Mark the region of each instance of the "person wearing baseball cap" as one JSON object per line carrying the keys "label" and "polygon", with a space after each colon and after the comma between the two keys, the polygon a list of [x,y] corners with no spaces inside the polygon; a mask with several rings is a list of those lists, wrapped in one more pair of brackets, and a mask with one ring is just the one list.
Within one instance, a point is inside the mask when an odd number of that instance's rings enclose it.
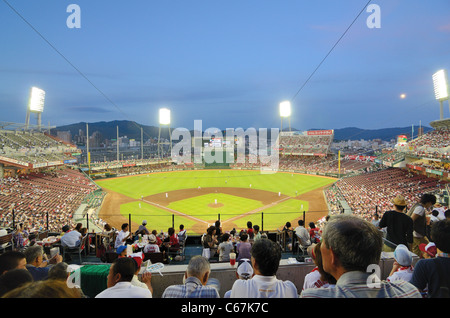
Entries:
{"label": "person wearing baseball cap", "polygon": [[152,294],[153,294],[153,289],[151,283],[151,273],[146,275],[148,275],[148,277],[144,280],[146,281],[141,281],[138,276],[141,269],[141,266],[143,262],[143,256],[141,252],[140,253],[136,253],[130,256],[135,262],[136,268],[135,273],[131,281],[132,285],[140,287],[149,289]]}
{"label": "person wearing baseball cap", "polygon": [[127,247],[126,245],[123,245],[119,246],[116,250],[117,255],[118,253],[118,258],[126,257],[127,255]]}
{"label": "person wearing baseball cap", "polygon": [[145,245],[143,252],[146,253],[159,253],[160,251],[159,247],[157,244],[157,239],[155,235],[154,234],[150,234],[148,237],[148,244]]}
{"label": "person wearing baseball cap", "polygon": [[419,248],[422,253],[422,258],[433,258],[435,257],[437,253],[437,249],[435,243],[431,242],[427,244],[423,243],[419,245]]}
{"label": "person wearing baseball cap", "polygon": [[394,261],[392,269],[386,281],[392,282],[398,280],[403,280],[409,282],[411,279],[413,274],[412,259],[412,254],[405,245],[399,244],[394,251],[394,257],[395,261]]}
{"label": "person wearing baseball cap", "polygon": [[[237,279],[247,280],[252,278],[254,273],[251,263],[251,259],[243,258],[245,259],[241,259],[238,263],[238,266],[236,270],[236,275]],[[231,289],[224,294],[224,298],[230,298],[231,293]]]}
{"label": "person wearing baseball cap", "polygon": [[386,228],[386,237],[384,240],[383,251],[388,252],[393,252],[397,245],[402,244],[408,247],[410,245],[413,243],[413,222],[411,218],[404,213],[407,203],[404,197],[398,194],[392,201],[393,206],[394,204],[394,209],[384,213],[379,223],[379,229]]}

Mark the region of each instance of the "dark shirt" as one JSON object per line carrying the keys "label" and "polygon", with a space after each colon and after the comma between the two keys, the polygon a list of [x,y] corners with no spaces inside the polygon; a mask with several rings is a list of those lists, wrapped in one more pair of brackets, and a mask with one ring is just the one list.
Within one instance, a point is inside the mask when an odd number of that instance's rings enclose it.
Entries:
{"label": "dark shirt", "polygon": [[[420,290],[428,289],[428,297],[437,297],[439,292],[439,288],[441,283],[450,288],[450,258],[446,257],[441,257],[437,256],[439,257],[428,259],[420,259],[415,265],[412,278],[410,282]],[[439,272],[437,269],[436,264],[437,260],[441,262],[444,277],[440,277]]]}
{"label": "dark shirt", "polygon": [[[403,244],[407,246],[413,242],[413,219],[404,213],[395,211],[386,211],[383,215],[378,227],[382,228],[387,227],[387,231],[386,240],[396,244]],[[394,248],[396,247],[388,242],[385,242],[386,245]]]}
{"label": "dark shirt", "polygon": [[32,265],[28,264],[27,263],[26,267],[33,277],[34,281],[38,281],[47,279],[48,277],[48,273],[50,269],[49,267],[36,267]]}

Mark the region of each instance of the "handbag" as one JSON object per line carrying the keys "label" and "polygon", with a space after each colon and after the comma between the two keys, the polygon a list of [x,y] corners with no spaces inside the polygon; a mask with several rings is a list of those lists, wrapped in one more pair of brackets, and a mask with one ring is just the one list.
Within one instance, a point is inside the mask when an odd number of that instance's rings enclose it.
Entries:
{"label": "handbag", "polygon": [[210,257],[210,248],[203,248],[202,255],[204,257],[207,259],[211,258]]}

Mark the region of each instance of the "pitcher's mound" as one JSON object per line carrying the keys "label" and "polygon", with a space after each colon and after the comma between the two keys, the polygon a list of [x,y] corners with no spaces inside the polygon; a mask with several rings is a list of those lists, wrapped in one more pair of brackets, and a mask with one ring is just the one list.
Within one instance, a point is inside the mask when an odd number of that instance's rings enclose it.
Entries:
{"label": "pitcher's mound", "polygon": [[207,207],[215,208],[219,208],[223,206],[223,204],[221,203],[216,203],[218,204],[212,203],[211,203],[207,205],[209,206]]}

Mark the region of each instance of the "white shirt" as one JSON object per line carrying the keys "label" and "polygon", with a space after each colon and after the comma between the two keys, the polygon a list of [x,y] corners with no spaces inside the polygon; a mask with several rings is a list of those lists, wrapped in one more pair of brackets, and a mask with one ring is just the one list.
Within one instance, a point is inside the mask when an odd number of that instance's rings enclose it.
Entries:
{"label": "white shirt", "polygon": [[303,290],[310,288],[332,287],[335,285],[331,285],[327,282],[322,281],[321,279],[321,275],[317,267],[315,267],[311,272],[306,275],[305,274],[304,281]]}
{"label": "white shirt", "polygon": [[308,231],[302,226],[297,226],[299,227],[295,228],[295,232],[297,236],[299,239],[301,245],[303,246],[307,246],[311,245],[310,238]]}
{"label": "white shirt", "polygon": [[411,267],[401,267],[399,269],[386,279],[387,281],[392,282],[399,280],[404,280],[402,281],[410,282],[411,279],[413,274],[413,268]]}
{"label": "white shirt", "polygon": [[[420,216],[424,216],[425,214],[425,209],[422,205],[418,205],[413,212],[413,214],[416,214]],[[413,236],[417,238],[422,238],[423,236],[415,231],[413,231]]]}
{"label": "white shirt", "polygon": [[124,232],[122,229],[118,234],[116,238],[115,244],[115,248],[116,248],[122,245],[125,245],[125,241],[123,241],[125,237],[127,237],[129,234],[129,232]]}
{"label": "white shirt", "polygon": [[65,234],[61,237],[61,245],[69,247],[74,247],[76,246],[76,242],[81,240],[82,234],[75,230],[73,230]]}
{"label": "white shirt", "polygon": [[130,282],[118,282],[112,287],[106,289],[95,296],[95,298],[152,298],[152,294],[148,288],[144,288],[135,286]]}
{"label": "white shirt", "polygon": [[144,253],[159,253],[160,251],[159,246],[156,244],[149,244],[145,245],[144,249]]}
{"label": "white shirt", "polygon": [[269,276],[255,275],[254,277],[248,280],[243,280],[239,279],[235,281],[232,288],[230,298],[298,298],[297,289],[291,281],[283,281],[276,278],[276,276]]}

